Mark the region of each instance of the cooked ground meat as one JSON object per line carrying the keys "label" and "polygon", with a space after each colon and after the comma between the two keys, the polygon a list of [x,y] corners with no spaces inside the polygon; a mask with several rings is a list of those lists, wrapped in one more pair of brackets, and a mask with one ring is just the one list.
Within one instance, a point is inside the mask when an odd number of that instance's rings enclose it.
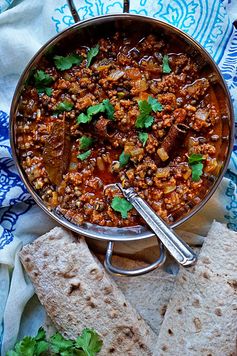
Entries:
{"label": "cooked ground meat", "polygon": [[[186,214],[205,196],[213,183],[213,178],[220,168],[216,159],[219,146],[220,125],[219,108],[212,85],[189,55],[180,51],[175,44],[150,35],[138,41],[117,33],[113,37],[101,39],[93,49],[78,47],[75,51],[51,58],[47,57],[37,69],[22,93],[17,120],[17,148],[21,163],[32,185],[49,209],[55,209],[69,220],[79,224],[88,222],[104,226],[130,226],[144,223],[134,209],[129,210],[127,218],[122,218],[121,214],[111,207],[112,198],[122,195],[112,183],[121,182],[124,187],[132,186],[165,221],[171,223]],[[193,164],[190,160],[191,155],[198,155],[199,163],[199,176],[193,176]]]}

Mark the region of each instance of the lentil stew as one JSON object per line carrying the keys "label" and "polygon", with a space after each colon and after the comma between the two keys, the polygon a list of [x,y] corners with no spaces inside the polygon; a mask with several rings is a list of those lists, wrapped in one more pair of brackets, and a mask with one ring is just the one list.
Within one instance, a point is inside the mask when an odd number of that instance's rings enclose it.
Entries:
{"label": "lentil stew", "polygon": [[116,33],[110,36],[102,38],[89,47],[85,45],[79,46],[72,51],[46,56],[33,72],[21,95],[16,122],[16,139],[17,153],[21,165],[33,187],[49,209],[53,209],[69,220],[77,224],[88,222],[102,226],[124,227],[145,224],[134,210],[122,200],[118,203],[121,195],[113,183],[120,182],[126,187],[132,186],[166,222],[173,223],[185,215],[205,197],[213,185],[222,167],[220,155],[223,130],[222,123],[223,117],[213,84],[213,76],[187,53],[182,52],[178,44],[162,35],[148,35],[144,37],[130,36],[126,33]]}

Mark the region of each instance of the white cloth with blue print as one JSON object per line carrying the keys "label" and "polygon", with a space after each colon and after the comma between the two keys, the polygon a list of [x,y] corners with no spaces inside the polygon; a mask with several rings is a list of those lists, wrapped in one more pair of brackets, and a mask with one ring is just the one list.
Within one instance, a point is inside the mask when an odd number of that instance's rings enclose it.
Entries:
{"label": "white cloth with blue print", "polygon": [[[74,23],[65,0],[52,1],[24,0],[0,0],[0,174],[0,342],[2,349],[2,356],[13,345],[18,337],[34,334],[43,321],[44,312],[35,297],[31,298],[34,292],[31,284],[23,272],[17,254],[22,245],[30,241],[51,229],[56,224],[36,206],[20,180],[11,157],[8,132],[8,115],[12,96],[19,76],[29,60],[40,47],[54,35]],[[130,0],[130,12],[154,17],[170,23],[191,35],[203,45],[219,65],[230,90],[235,108],[237,113],[237,31],[231,23],[237,18],[237,11],[236,0]],[[226,175],[217,191],[202,211],[179,229],[179,233],[187,238],[196,235],[205,236],[213,219],[227,223],[228,227],[237,231],[237,146],[235,146],[230,165]],[[111,13],[123,13],[123,2],[119,0],[74,0],[81,19],[85,19],[95,16]],[[122,248],[127,250],[131,251],[131,247],[124,244]],[[154,242],[147,240],[146,246]]]}

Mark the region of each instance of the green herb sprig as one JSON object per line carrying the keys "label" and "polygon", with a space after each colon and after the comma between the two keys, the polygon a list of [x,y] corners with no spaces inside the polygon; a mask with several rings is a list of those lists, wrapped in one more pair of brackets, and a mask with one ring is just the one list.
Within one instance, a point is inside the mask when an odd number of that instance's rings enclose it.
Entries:
{"label": "green herb sprig", "polygon": [[139,132],[138,135],[138,137],[140,141],[143,145],[144,148],[148,139],[148,134],[145,132]]}
{"label": "green herb sprig", "polygon": [[124,167],[129,161],[131,156],[130,154],[127,154],[123,151],[119,157],[119,159],[120,167]]}
{"label": "green herb sprig", "polygon": [[158,100],[150,96],[149,96],[147,101],[145,100],[140,100],[138,101],[138,105],[140,113],[135,123],[135,127],[139,129],[145,128],[149,128],[153,124],[154,118],[150,115],[152,112],[162,111],[163,107],[162,106],[158,101]]}
{"label": "green herb sprig", "polygon": [[93,58],[98,55],[99,51],[99,44],[97,44],[97,45],[89,50],[87,54],[87,69],[90,66]]}
{"label": "green herb sprig", "polygon": [[111,206],[115,211],[121,213],[122,218],[125,219],[128,217],[128,212],[133,208],[132,204],[128,202],[125,198],[121,198],[117,196],[115,196],[112,201]]}
{"label": "green herb sprig", "polygon": [[54,111],[59,113],[62,112],[67,111],[71,111],[74,106],[74,104],[66,100],[65,100],[62,102],[58,103],[54,110]]}
{"label": "green herb sprig", "polygon": [[85,152],[78,155],[77,158],[83,161],[84,160],[85,160],[90,156],[92,151],[90,150],[89,150],[85,151]]}
{"label": "green herb sprig", "polygon": [[52,88],[48,86],[50,85],[54,82],[54,78],[42,70],[37,70],[34,75],[35,86],[37,90],[38,93],[46,93],[46,95],[51,96],[52,94]]}
{"label": "green herb sprig", "polygon": [[76,55],[78,54],[69,54],[71,55],[64,56],[60,56],[56,55],[53,57],[56,68],[61,71],[64,71],[71,68],[72,66],[76,65],[80,65],[83,59],[82,56]]}
{"label": "green herb sprig", "polygon": [[81,336],[78,336],[76,340],[72,340],[64,338],[61,334],[57,332],[53,335],[47,341],[45,330],[41,327],[38,331],[37,335],[34,337],[25,336],[23,339],[15,344],[14,349],[8,351],[6,355],[9,356],[31,356],[50,355],[54,356],[58,355],[65,356],[74,356],[78,355],[83,356],[95,356],[101,350],[103,342],[95,330],[89,329],[87,328],[83,330]]}
{"label": "green herb sprig", "polygon": [[112,120],[114,119],[114,108],[112,104],[110,103],[109,99],[104,99],[101,103],[88,107],[87,110],[86,115],[85,113],[81,113],[77,118],[77,122],[78,124],[85,123],[90,123],[91,119],[92,121],[93,116],[99,113],[105,112],[108,118]]}
{"label": "green herb sprig", "polygon": [[164,55],[163,58],[163,63],[162,65],[163,73],[168,74],[171,72],[171,69],[169,65],[169,60],[168,55]]}
{"label": "green herb sprig", "polygon": [[204,159],[203,155],[201,154],[191,154],[188,158],[188,162],[190,167],[192,171],[192,180],[196,182],[200,180],[201,175],[203,174],[203,168],[204,166],[202,162]]}

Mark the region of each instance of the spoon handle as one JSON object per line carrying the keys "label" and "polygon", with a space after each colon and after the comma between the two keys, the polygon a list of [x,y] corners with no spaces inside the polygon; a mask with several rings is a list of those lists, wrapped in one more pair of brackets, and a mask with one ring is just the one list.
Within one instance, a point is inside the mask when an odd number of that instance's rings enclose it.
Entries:
{"label": "spoon handle", "polygon": [[115,185],[117,185],[123,194],[126,198],[133,206],[143,218],[153,231],[177,262],[184,266],[190,266],[196,262],[197,258],[196,254],[192,250],[186,243],[179,238],[169,226],[165,224],[162,220],[134,190],[133,188],[124,189],[119,182]]}

